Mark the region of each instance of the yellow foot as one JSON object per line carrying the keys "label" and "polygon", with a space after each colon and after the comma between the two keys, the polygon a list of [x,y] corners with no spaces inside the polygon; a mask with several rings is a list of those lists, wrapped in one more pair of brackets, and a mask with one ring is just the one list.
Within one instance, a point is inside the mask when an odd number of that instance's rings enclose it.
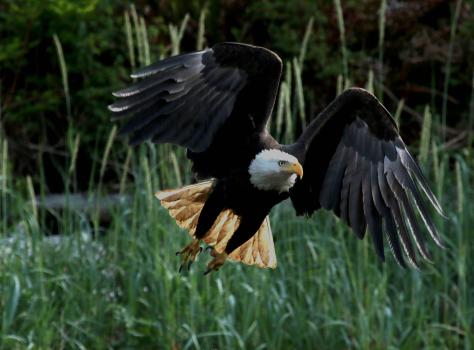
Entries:
{"label": "yellow foot", "polygon": [[188,272],[192,264],[195,260],[197,255],[203,250],[200,246],[199,241],[200,240],[194,239],[191,243],[175,254],[181,256],[181,264],[179,268],[179,272],[181,272],[184,266],[188,266],[187,267]]}
{"label": "yellow foot", "polygon": [[214,256],[214,259],[210,261],[204,274],[205,275],[213,271],[217,271],[225,262],[227,258],[228,255],[225,253],[217,253],[214,249],[211,251],[211,255]]}

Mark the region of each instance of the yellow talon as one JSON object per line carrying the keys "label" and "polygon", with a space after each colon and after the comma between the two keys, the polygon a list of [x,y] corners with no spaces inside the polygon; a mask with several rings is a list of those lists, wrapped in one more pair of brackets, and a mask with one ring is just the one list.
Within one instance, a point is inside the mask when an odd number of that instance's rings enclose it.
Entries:
{"label": "yellow talon", "polygon": [[228,255],[225,253],[217,253],[214,249],[211,253],[212,256],[214,256],[213,260],[210,261],[204,274],[205,275],[213,271],[217,271],[225,262],[227,258]]}
{"label": "yellow talon", "polygon": [[190,244],[186,246],[180,251],[175,254],[181,256],[181,263],[179,270],[180,273],[185,265],[187,265],[188,272],[189,271],[191,264],[195,261],[196,257],[202,250],[201,246],[200,248],[199,240],[195,239],[190,243]]}

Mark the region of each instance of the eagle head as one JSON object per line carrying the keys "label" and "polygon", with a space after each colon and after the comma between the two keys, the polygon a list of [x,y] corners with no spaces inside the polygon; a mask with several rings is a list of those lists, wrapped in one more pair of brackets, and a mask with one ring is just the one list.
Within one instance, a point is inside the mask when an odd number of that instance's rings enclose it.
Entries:
{"label": "eagle head", "polygon": [[274,149],[260,151],[252,161],[249,167],[250,181],[252,185],[261,190],[271,190],[280,192],[288,192],[290,188],[294,185],[298,176],[301,178],[303,175],[303,169],[296,157],[282,151]]}

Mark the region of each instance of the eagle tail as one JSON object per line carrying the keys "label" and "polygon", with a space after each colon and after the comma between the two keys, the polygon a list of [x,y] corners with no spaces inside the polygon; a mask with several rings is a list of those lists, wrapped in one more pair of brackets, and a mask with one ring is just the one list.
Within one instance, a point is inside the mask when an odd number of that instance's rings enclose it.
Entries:
{"label": "eagle tail", "polygon": [[[167,209],[171,217],[175,219],[179,227],[186,229],[193,238],[194,236],[200,213],[213,187],[213,181],[211,180],[175,189],[159,191],[155,195],[160,201],[162,206]],[[262,268],[275,268],[277,264],[271,228],[269,218],[266,217],[256,234],[246,242],[231,253],[228,257],[232,260],[244,263],[250,265],[255,265]],[[212,247],[219,253],[223,253],[228,242],[240,224],[240,217],[231,210],[227,209],[220,213],[211,228],[202,239],[207,244]]]}
{"label": "eagle tail", "polygon": [[175,189],[170,189],[156,192],[155,196],[160,200],[162,206],[168,210],[171,217],[175,219],[179,227],[189,230],[189,234],[194,237],[195,232],[200,213],[213,187],[213,181],[210,180]]}

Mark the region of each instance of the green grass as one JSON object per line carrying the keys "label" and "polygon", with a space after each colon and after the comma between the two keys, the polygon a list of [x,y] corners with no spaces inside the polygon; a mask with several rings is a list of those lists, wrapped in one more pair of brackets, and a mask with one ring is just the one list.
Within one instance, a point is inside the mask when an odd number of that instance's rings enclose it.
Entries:
{"label": "green grass", "polygon": [[[179,262],[174,253],[189,240],[186,233],[179,229],[151,195],[162,180],[151,170],[158,166],[146,146],[132,154],[131,169],[134,182],[128,187],[129,200],[114,207],[111,225],[103,236],[92,237],[93,225],[82,212],[59,212],[61,236],[45,237],[41,229],[41,211],[35,216],[31,203],[31,187],[20,181],[12,183],[7,195],[9,216],[17,220],[6,224],[8,235],[2,235],[0,254],[0,277],[1,343],[3,349],[41,348],[143,348],[260,349],[314,348],[329,349],[350,348],[367,349],[470,348],[473,341],[472,331],[474,300],[470,287],[473,283],[472,234],[474,219],[471,201],[473,180],[467,160],[459,154],[457,166],[446,170],[445,183],[438,185],[444,191],[443,202],[451,220],[438,223],[448,245],[444,251],[431,244],[435,265],[424,264],[421,271],[401,270],[386,250],[388,261],[384,265],[377,261],[369,240],[360,241],[329,213],[321,212],[311,219],[296,218],[288,202],[272,211],[271,218],[279,264],[277,270],[263,270],[229,262],[219,272],[206,276],[202,275],[210,256],[201,255],[189,274],[179,274],[177,270]],[[444,157],[439,166],[449,167]]]}
{"label": "green grass", "polygon": [[[386,249],[387,263],[382,264],[377,260],[369,239],[359,240],[330,213],[322,211],[310,219],[296,217],[288,201],[273,210],[271,218],[278,260],[277,270],[263,270],[229,262],[218,272],[206,276],[202,274],[210,257],[203,253],[188,274],[178,274],[179,259],[173,254],[190,240],[186,233],[179,229],[152,195],[156,190],[190,182],[189,164],[182,149],[166,145],[155,147],[148,144],[124,153],[112,127],[107,145],[97,149],[88,196],[103,195],[108,191],[126,193],[127,199],[113,206],[110,224],[103,235],[92,235],[99,227],[99,214],[71,210],[45,212],[34,207],[35,197],[45,195],[44,169],[39,168],[34,188],[31,179],[11,176],[6,142],[0,139],[0,349],[130,349],[134,348],[181,349],[469,349],[473,346],[474,303],[473,232],[474,223],[473,158],[470,149],[448,153],[438,141],[443,137],[431,133],[441,111],[430,110],[422,131],[422,152],[412,151],[421,158],[425,170],[450,219],[436,219],[448,247],[443,250],[430,243],[435,263],[423,265],[421,271],[400,269]],[[271,130],[282,140],[293,140],[298,119],[304,124],[306,116],[301,76],[305,47],[310,44],[310,22],[299,59],[287,63]],[[133,68],[150,60],[145,25],[133,7],[124,15],[125,31]],[[67,194],[75,190],[76,158],[81,139],[72,126],[68,132],[69,156],[63,171]],[[46,214],[56,216],[62,236],[44,236]],[[169,26],[174,43],[169,52],[178,52],[187,17],[180,26]],[[102,181],[106,171],[114,173],[121,182],[114,187]],[[340,90],[349,80],[344,47],[343,82],[340,78]],[[67,81],[67,69],[64,61],[57,81]],[[335,1],[341,30],[344,24],[339,1]],[[60,49],[58,37],[54,42]]]}

